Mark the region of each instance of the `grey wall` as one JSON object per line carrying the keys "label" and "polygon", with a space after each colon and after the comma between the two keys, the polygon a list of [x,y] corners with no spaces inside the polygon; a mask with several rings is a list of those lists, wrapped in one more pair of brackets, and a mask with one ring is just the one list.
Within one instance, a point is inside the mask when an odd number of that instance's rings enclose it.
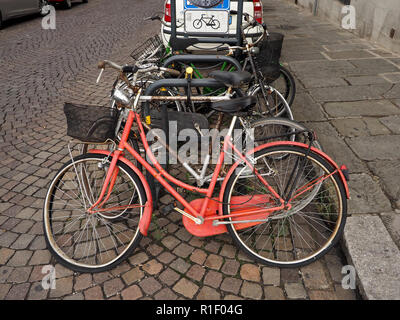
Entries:
{"label": "grey wall", "polygon": [[[356,11],[356,29],[351,31],[363,38],[369,39],[392,51],[400,53],[400,0],[351,0],[351,5],[355,7]],[[340,25],[343,17],[341,10],[345,1],[340,0],[297,0],[298,5],[308,9],[311,13],[316,11],[317,15],[325,18]],[[284,0],[293,3],[297,2],[294,0]],[[394,35],[391,39],[391,35],[394,29]],[[318,3],[317,7],[314,5]]]}

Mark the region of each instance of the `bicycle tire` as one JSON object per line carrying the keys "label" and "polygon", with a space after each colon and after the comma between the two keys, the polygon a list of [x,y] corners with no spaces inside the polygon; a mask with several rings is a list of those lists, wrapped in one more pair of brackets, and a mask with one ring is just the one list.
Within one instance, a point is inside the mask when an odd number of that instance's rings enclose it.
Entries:
{"label": "bicycle tire", "polygon": [[[249,248],[249,245],[244,242],[239,235],[240,229],[238,232],[232,223],[226,225],[229,233],[233,239],[234,243],[247,255],[259,263],[273,267],[286,268],[298,267],[310,264],[324,255],[338,242],[343,232],[347,215],[347,202],[345,188],[341,179],[338,173],[334,173],[335,168],[319,155],[312,151],[308,154],[307,159],[318,165],[326,173],[332,174],[325,181],[329,180],[332,183],[336,193],[340,214],[338,211],[338,220],[335,225],[332,234],[323,246],[308,256],[292,261],[279,261],[281,251],[272,247],[276,242],[276,238],[269,237],[275,241],[271,245],[271,252],[268,252],[268,257],[260,255],[266,244],[260,249],[261,253],[256,253],[254,249]],[[267,154],[271,154],[278,152],[297,154],[303,157],[307,154],[306,148],[302,148],[298,146],[278,145],[271,147],[267,147],[259,151],[255,154],[255,158],[260,158]],[[237,168],[229,178],[223,196],[223,215],[230,214],[230,201],[233,190],[232,190],[241,173],[244,169]],[[296,235],[297,239],[297,244],[293,240],[292,249],[294,258],[298,254],[303,252],[294,246],[299,246],[298,242],[301,238]],[[283,240],[288,235],[285,233],[292,229],[283,229],[286,218],[282,223],[282,229],[278,226],[278,238],[282,232]],[[290,217],[303,218],[299,212],[291,213]],[[264,231],[268,226],[269,231],[273,227],[268,225],[264,227]],[[253,246],[257,249],[257,239]],[[296,239],[291,234],[291,240]],[[257,227],[250,236],[259,228]],[[285,248],[290,248],[288,247],[285,242]],[[262,234],[258,235],[259,240]],[[278,244],[283,242],[278,240]],[[266,223],[258,224],[260,226]],[[229,221],[228,217],[225,221]],[[326,223],[322,219],[322,223]]]}
{"label": "bicycle tire", "polygon": [[[100,154],[85,154],[74,157],[74,165],[72,160],[68,161],[58,172],[52,180],[49,186],[46,196],[43,211],[43,224],[45,240],[49,250],[58,262],[64,266],[77,272],[88,272],[95,273],[110,270],[127,258],[139,244],[139,243],[142,238],[138,225],[132,238],[122,252],[109,262],[99,265],[90,265],[87,263],[78,262],[72,258],[67,256],[61,247],[57,242],[53,233],[53,225],[57,226],[63,223],[55,221],[57,222],[52,221],[52,217],[58,209],[53,208],[57,205],[54,199],[61,199],[61,197],[55,194],[60,190],[59,186],[62,181],[65,186],[65,184],[62,180],[66,174],[68,184],[72,185],[68,180],[69,179],[73,182],[70,177],[72,175],[67,172],[70,168],[82,162],[89,161],[100,164],[106,157]],[[138,193],[136,198],[140,201],[141,205],[145,204],[147,200],[143,185],[141,181],[134,171],[130,167],[119,160],[116,167],[130,178],[130,182],[135,186]],[[122,216],[130,209],[126,209],[118,216],[113,217],[109,216],[104,219],[104,214],[95,213],[101,215],[94,224],[90,223],[92,230],[95,230],[97,225],[101,225],[101,220],[106,227],[105,219],[108,221],[115,218],[124,221],[133,220]],[[90,246],[83,249],[85,254],[87,249],[88,256],[85,258],[88,259],[90,250],[96,250],[94,254],[94,260],[97,261],[97,247],[101,248],[101,243],[104,235],[100,236],[97,238],[100,242],[96,240],[97,231],[92,231],[91,239],[94,243],[93,248]],[[79,221],[83,219],[89,220],[87,212],[83,210],[84,214],[77,217],[85,217],[80,219],[71,217],[69,215],[59,217],[58,219],[66,217],[70,217],[67,221],[78,221],[81,226],[85,223]],[[84,248],[78,248],[81,244],[77,241],[81,239],[79,236],[71,246],[73,248],[73,253],[78,255],[77,259],[79,258],[80,250]],[[67,197],[68,201],[74,200],[75,204],[82,200],[86,196],[81,192],[78,197],[74,199]],[[105,227],[102,229],[107,229],[111,238],[112,236],[111,232],[116,235],[122,230]],[[82,232],[85,232],[87,225],[88,241],[89,239],[89,222],[86,223]],[[62,243],[65,245],[75,237],[75,234]],[[67,231],[67,225],[69,225],[73,222],[70,222],[61,228]],[[72,205],[69,206],[75,209],[67,209],[73,211],[80,211]],[[94,176],[95,180],[99,177],[96,176],[98,171],[95,171],[96,175]],[[68,207],[67,201],[62,205]],[[93,186],[89,186],[90,190],[95,189]],[[99,250],[100,259],[102,259],[102,254]],[[124,230],[124,236],[127,237],[126,232],[129,232]],[[143,212],[141,210],[140,216],[141,218]],[[116,245],[114,241],[115,249],[117,249]],[[85,171],[86,176],[86,168],[81,172]],[[70,191],[67,186],[67,192]],[[118,196],[118,200],[120,201],[120,196]],[[132,201],[133,197],[132,198],[128,201]],[[121,240],[117,237],[120,242]],[[82,238],[83,241],[84,234]],[[103,252],[107,253],[108,251]]]}

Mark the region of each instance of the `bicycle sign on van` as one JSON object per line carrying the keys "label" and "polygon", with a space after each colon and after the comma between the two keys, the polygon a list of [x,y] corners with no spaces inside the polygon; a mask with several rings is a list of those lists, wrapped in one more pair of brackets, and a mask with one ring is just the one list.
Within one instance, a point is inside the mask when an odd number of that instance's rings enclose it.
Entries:
{"label": "bicycle sign on van", "polygon": [[196,33],[228,33],[229,29],[229,16],[230,0],[185,0],[184,8],[185,28],[185,32]]}

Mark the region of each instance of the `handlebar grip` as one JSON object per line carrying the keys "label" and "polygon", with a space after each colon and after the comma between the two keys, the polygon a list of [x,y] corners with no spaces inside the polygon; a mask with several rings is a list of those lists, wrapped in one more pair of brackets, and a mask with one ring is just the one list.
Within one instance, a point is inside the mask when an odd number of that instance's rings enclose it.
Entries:
{"label": "handlebar grip", "polygon": [[126,65],[122,67],[122,72],[125,73],[136,73],[138,71],[138,67],[136,66],[132,66]]}
{"label": "handlebar grip", "polygon": [[237,14],[238,13],[237,10],[230,10],[230,14]]}
{"label": "handlebar grip", "polygon": [[105,69],[105,61],[100,61],[98,64],[98,68],[101,69]]}

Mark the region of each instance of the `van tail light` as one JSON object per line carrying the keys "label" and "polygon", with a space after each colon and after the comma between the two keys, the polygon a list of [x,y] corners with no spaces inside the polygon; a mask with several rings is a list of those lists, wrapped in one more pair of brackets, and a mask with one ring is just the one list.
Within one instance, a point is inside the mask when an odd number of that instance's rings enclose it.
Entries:
{"label": "van tail light", "polygon": [[170,0],[166,0],[165,3],[165,4],[164,21],[167,22],[171,22],[172,18],[171,20],[171,5]]}
{"label": "van tail light", "polygon": [[262,4],[260,0],[253,0],[254,16],[255,20],[259,23],[263,23],[263,11]]}

